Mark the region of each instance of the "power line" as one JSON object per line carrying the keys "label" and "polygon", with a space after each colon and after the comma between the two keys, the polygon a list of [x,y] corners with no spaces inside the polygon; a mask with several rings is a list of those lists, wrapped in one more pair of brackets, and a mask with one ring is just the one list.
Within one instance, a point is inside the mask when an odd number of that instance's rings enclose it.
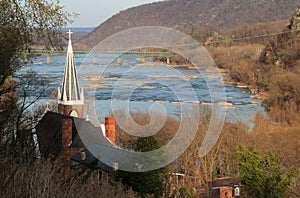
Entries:
{"label": "power line", "polygon": [[[265,34],[258,35],[236,38],[231,39],[230,41],[233,42],[244,40],[259,38],[261,38],[275,36],[288,33],[300,32],[300,30],[288,30],[286,31],[276,32]],[[216,41],[206,42],[202,43],[198,42],[183,44],[178,44],[167,46],[162,46],[165,48],[184,47],[185,46],[196,46],[200,44],[204,45],[218,43],[223,43],[229,41],[225,39],[216,40]]]}
{"label": "power line", "polygon": [[[232,38],[231,37],[230,42],[234,42],[244,40],[254,39],[259,38],[269,37],[284,34],[289,33],[300,32],[300,28],[299,30],[290,30],[278,32],[276,32],[265,34],[250,36],[243,37],[237,38]],[[176,47],[193,46],[199,46],[199,44],[204,45],[217,43],[221,43],[228,42],[228,40],[226,39],[221,39],[219,40],[213,41],[201,43],[197,41],[197,42],[190,43],[184,44],[178,44],[167,46],[159,46],[164,48],[166,49],[168,48],[170,49]],[[125,50],[126,51],[128,49],[123,49],[119,48],[121,49],[114,49],[117,51],[121,51]],[[195,38],[194,40],[196,41]],[[158,45],[157,47],[159,47]]]}
{"label": "power line", "polygon": [[[266,34],[252,36],[244,37],[237,38],[230,40],[233,41],[237,41],[251,39],[260,38],[273,36],[289,33],[300,32],[300,30],[289,30],[287,31],[277,32]],[[210,44],[215,43],[224,42],[228,41],[225,39],[221,39],[223,40],[219,40],[205,43],[202,44]]]}

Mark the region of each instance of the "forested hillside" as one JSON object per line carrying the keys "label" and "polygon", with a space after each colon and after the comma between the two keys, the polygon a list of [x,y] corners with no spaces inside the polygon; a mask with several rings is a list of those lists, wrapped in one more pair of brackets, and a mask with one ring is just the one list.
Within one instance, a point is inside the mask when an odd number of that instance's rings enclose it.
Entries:
{"label": "forested hillside", "polygon": [[93,32],[79,42],[77,46],[93,46],[105,38],[113,34],[121,31],[127,29],[140,26],[161,26],[172,27],[190,33],[198,28],[204,29],[208,28],[219,29],[226,29],[245,24],[263,23],[273,21],[287,19],[291,17],[294,11],[297,6],[298,0],[253,0],[249,1],[241,0],[169,0],[140,6],[122,11],[109,19],[96,28]]}
{"label": "forested hillside", "polygon": [[300,89],[299,87],[300,81],[299,77],[300,73],[300,40],[299,42],[300,34],[300,5],[299,5],[294,16],[290,21],[290,24],[284,29],[285,33],[271,39],[261,55],[259,61],[260,61],[262,77],[260,81],[260,86],[262,86],[268,91],[269,95],[268,99],[265,102],[265,106],[279,118],[283,116],[280,110],[278,113],[279,109],[287,113],[284,117],[290,119],[295,118],[292,112],[300,113]]}
{"label": "forested hillside", "polygon": [[[254,92],[259,92],[257,89],[261,91],[259,98],[263,99],[263,104],[270,113],[271,117],[276,121],[287,121],[288,123],[299,122],[300,102],[300,90],[299,86],[300,82],[299,78],[300,72],[300,44],[299,40],[300,36],[300,8],[299,6],[290,21],[287,25],[282,25],[281,30],[277,29],[280,23],[275,23],[274,29],[277,34],[259,38],[245,39],[228,44],[224,42],[217,46],[215,45],[207,47],[213,56],[219,67],[226,69],[230,73],[231,79],[235,82],[245,84],[253,88]],[[268,34],[268,32],[263,32],[257,31],[258,36]],[[249,30],[257,29],[254,25]],[[244,36],[251,35],[251,31]],[[271,28],[270,26],[264,26]]]}

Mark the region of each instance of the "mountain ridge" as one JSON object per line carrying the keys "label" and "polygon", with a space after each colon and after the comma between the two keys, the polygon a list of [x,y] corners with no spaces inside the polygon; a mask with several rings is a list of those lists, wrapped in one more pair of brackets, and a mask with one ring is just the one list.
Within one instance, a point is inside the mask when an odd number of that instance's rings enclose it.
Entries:
{"label": "mountain ridge", "polygon": [[239,25],[248,24],[261,23],[287,19],[291,17],[298,4],[298,0],[254,0],[250,1],[238,0],[167,0],[169,1],[156,2],[135,7],[122,11],[106,20],[93,31],[79,41],[76,45],[87,46],[93,46],[109,36],[121,31],[131,28],[143,26],[161,26],[173,28],[186,32],[190,32],[195,28],[207,28],[212,27],[218,29],[223,29],[232,28]]}

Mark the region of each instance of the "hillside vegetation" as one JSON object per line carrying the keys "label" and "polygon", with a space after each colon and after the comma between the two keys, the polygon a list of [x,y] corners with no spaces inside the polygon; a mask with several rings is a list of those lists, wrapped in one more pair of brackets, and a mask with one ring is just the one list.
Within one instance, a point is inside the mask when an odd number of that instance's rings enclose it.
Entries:
{"label": "hillside vegetation", "polygon": [[249,85],[256,93],[259,89],[263,93],[262,97],[264,106],[270,111],[270,114],[275,121],[279,122],[286,121],[290,124],[295,123],[299,121],[300,103],[300,95],[299,80],[300,70],[299,66],[300,60],[300,7],[298,7],[295,14],[286,27],[283,26],[280,34],[268,37],[269,41],[264,45],[259,44],[253,40],[251,41],[240,43],[230,46],[226,46],[226,44],[219,46],[213,46],[209,48],[219,66],[228,70],[233,81]]}
{"label": "hillside vegetation", "polygon": [[140,6],[128,9],[113,16],[99,26],[91,33],[76,45],[82,48],[88,46],[93,46],[109,36],[126,29],[142,26],[162,26],[175,28],[186,32],[191,33],[199,29],[229,29],[240,25],[247,24],[262,23],[286,19],[290,18],[296,7],[299,0],[253,0],[249,1],[241,0],[169,0]]}

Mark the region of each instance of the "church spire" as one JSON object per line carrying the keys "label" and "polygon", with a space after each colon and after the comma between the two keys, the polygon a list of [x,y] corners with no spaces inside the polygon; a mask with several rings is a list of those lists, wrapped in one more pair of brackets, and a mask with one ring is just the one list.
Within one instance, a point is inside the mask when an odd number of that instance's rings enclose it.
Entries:
{"label": "church spire", "polygon": [[74,33],[69,30],[68,35],[69,33],[69,39],[65,67],[63,85],[61,95],[61,100],[64,101],[76,101],[81,100],[81,96],[79,86],[78,87],[77,75],[75,66],[74,55],[71,40],[71,34]]}
{"label": "church spire", "polygon": [[64,72],[64,77],[63,81],[62,90],[58,89],[58,99],[59,107],[59,113],[67,114],[69,115],[82,117],[83,113],[81,111],[81,113],[77,111],[72,113],[64,110],[63,106],[70,106],[66,109],[72,109],[71,107],[75,105],[84,105],[84,101],[83,90],[80,90],[77,78],[77,74],[75,65],[73,47],[72,49],[71,35],[74,33],[69,30],[67,33],[69,36],[67,54]]}

